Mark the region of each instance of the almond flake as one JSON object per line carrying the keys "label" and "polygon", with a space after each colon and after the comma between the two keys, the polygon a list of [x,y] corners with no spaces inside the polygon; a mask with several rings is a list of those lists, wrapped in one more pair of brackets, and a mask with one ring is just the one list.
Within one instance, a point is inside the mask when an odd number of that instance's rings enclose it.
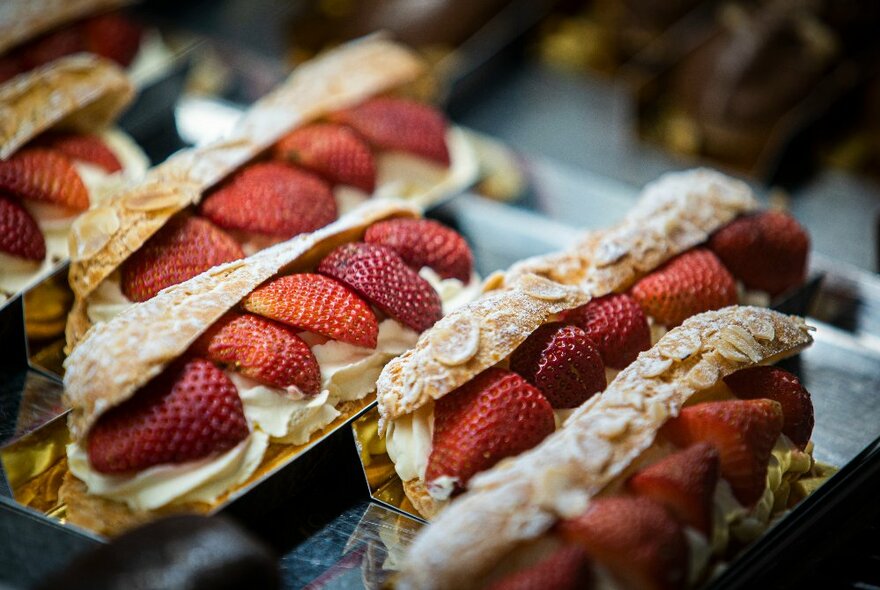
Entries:
{"label": "almond flake", "polygon": [[692,368],[688,373],[686,377],[687,382],[693,387],[698,390],[705,389],[715,384],[719,376],[719,370],[710,359],[703,359]]}
{"label": "almond flake", "polygon": [[558,301],[563,299],[568,295],[568,291],[565,286],[550,280],[533,275],[527,275],[520,280],[520,287],[522,291],[531,296],[545,301]]}
{"label": "almond flake", "polygon": [[124,204],[127,209],[135,211],[154,211],[171,208],[181,209],[198,200],[198,192],[190,185],[160,185],[154,184],[145,187],[138,191],[125,197]]}
{"label": "almond flake", "polygon": [[773,323],[768,321],[759,320],[752,329],[755,338],[759,340],[770,341],[775,337],[775,329]]}
{"label": "almond flake", "polygon": [[70,240],[70,249],[72,261],[80,261],[90,258],[100,252],[120,227],[120,221],[115,211],[108,207],[99,207],[85,212],[76,219],[71,227]]}
{"label": "almond flake", "polygon": [[700,336],[696,332],[678,331],[665,335],[658,343],[658,349],[661,356],[681,361],[687,358],[700,350],[701,346]]}
{"label": "almond flake", "polygon": [[463,314],[450,316],[445,320],[440,322],[430,333],[430,344],[432,348],[433,357],[442,364],[449,366],[457,366],[469,361],[477,352],[479,348],[480,328],[479,322],[472,316]]}
{"label": "almond flake", "polygon": [[640,364],[639,373],[642,377],[649,378],[657,377],[667,371],[673,364],[673,359],[667,359],[647,358]]}

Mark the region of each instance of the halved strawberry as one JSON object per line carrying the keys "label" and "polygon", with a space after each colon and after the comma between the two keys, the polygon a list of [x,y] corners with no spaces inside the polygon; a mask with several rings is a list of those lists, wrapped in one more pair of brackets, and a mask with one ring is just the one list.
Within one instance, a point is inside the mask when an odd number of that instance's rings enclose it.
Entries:
{"label": "halved strawberry", "polygon": [[20,57],[24,70],[29,70],[51,62],[65,56],[80,52],[86,49],[80,24],[76,23],[49,33],[23,46],[20,51]]}
{"label": "halved strawberry", "polygon": [[625,588],[652,590],[670,590],[682,588],[686,585],[689,555],[687,542],[681,526],[667,512],[662,506],[645,497],[618,496],[594,498],[584,513],[578,517],[559,523],[558,531],[566,541],[581,545],[598,564],[605,567]]}
{"label": "halved strawberry", "polygon": [[87,50],[98,55],[114,61],[123,67],[130,65],[140,48],[142,33],[142,27],[119,13],[108,13],[90,18],[83,22],[83,30],[84,40]]}
{"label": "halved strawberry", "polygon": [[386,247],[359,242],[342,245],[336,248],[319,263],[318,272],[336,279],[345,284],[389,315],[418,332],[426,330],[442,317],[440,297],[428,282],[407,266],[395,252]]}
{"label": "halved strawberry", "polygon": [[490,586],[490,590],[582,590],[592,588],[593,584],[592,568],[586,552],[579,545],[570,545],[561,547],[534,565],[508,575]]}
{"label": "halved strawberry", "polygon": [[306,343],[290,328],[259,316],[250,314],[229,314],[216,323],[191,347],[194,353],[217,363],[230,366],[244,375],[262,383],[279,388],[294,386],[307,395],[317,394],[320,390],[321,380],[320,369],[316,359]]}
{"label": "halved strawberry", "polygon": [[227,376],[209,360],[196,358],[174,364],[139,390],[133,397],[102,415],[90,431],[87,442],[90,464],[99,473],[116,474],[143,470],[155,465],[184,463],[227,451],[248,437],[249,428],[237,390]]}
{"label": "halved strawberry", "polygon": [[21,198],[36,200],[78,211],[86,210],[89,206],[89,195],[71,160],[65,155],[56,150],[41,148],[26,148],[4,161],[0,161],[0,190],[5,190]]}
{"label": "halved strawberry", "polygon": [[744,399],[764,398],[779,402],[782,408],[784,419],[782,431],[793,443],[803,450],[809,442],[814,425],[814,411],[810,394],[803,386],[795,375],[778,367],[760,366],[741,370],[725,378],[724,381],[737,397]]}
{"label": "halved strawberry", "polygon": [[378,321],[370,306],[347,286],[329,277],[308,273],[299,273],[280,277],[254,290],[242,302],[243,309],[281,322],[299,329],[315,333],[332,339],[362,347],[375,348],[377,344]]}
{"label": "halved strawberry", "polygon": [[274,157],[298,165],[319,175],[334,184],[343,184],[353,186],[371,194],[375,190],[376,174],[376,166],[374,157],[368,145],[354,132],[348,127],[331,124],[313,124],[295,130],[280,140],[274,148]]}
{"label": "halved strawberry", "polygon": [[0,194],[0,252],[28,260],[41,261],[45,258],[46,250],[44,237],[37,223],[27,210],[16,201],[8,196]]}
{"label": "halved strawberry", "polygon": [[692,527],[701,532],[709,538],[711,534],[712,516],[715,489],[719,476],[719,453],[710,443],[697,443],[686,449],[675,453],[643,469],[630,478],[627,483],[630,490],[635,494],[647,497],[665,506],[681,523]]}
{"label": "halved strawberry", "polygon": [[667,422],[661,431],[677,446],[686,446],[699,442],[710,442],[719,452],[722,475],[732,487],[735,496],[742,504],[749,506],[759,499],[765,489],[768,463],[772,449],[782,430],[783,415],[780,403],[766,399],[750,400],[729,400],[703,403],[684,408],[678,417]]}
{"label": "halved strawberry", "polygon": [[122,170],[122,165],[112,150],[97,135],[83,134],[51,134],[38,140],[40,144],[55,149],[75,161],[81,161],[95,165],[110,173]]}
{"label": "halved strawberry", "polygon": [[437,401],[434,410],[434,429],[431,452],[424,478],[429,485],[442,476],[452,478],[455,490],[463,490],[473,475],[491,467],[503,458],[521,453],[533,447],[554,431],[555,426],[552,408],[540,391],[513,372],[498,368],[489,368],[473,379]]}
{"label": "halved strawberry", "polygon": [[442,113],[430,106],[410,100],[387,97],[380,97],[371,99],[355,107],[336,112],[330,115],[330,121],[350,126],[359,133],[370,143],[379,149],[409,152],[448,166],[451,161],[446,143],[446,119]]}
{"label": "halved strawberry", "polygon": [[553,408],[575,408],[596,393],[605,389],[606,381],[604,366],[599,351],[583,330],[576,326],[553,322],[540,327],[525,340],[511,355],[510,368],[538,388],[548,400]]}
{"label": "halved strawberry", "polygon": [[673,259],[657,270],[644,277],[634,285],[631,291],[632,296],[645,312],[660,324],[672,328],[682,323],[685,319],[702,312],[720,308],[737,303],[736,283],[730,273],[710,250],[703,248],[697,248],[684,253]]}
{"label": "halved strawberry", "polygon": [[563,314],[563,321],[579,326],[598,347],[605,365],[615,369],[623,369],[637,357],[639,352],[651,347],[650,329],[644,313],[637,303],[626,294],[611,294],[592,300],[588,303]]}
{"label": "halved strawberry", "polygon": [[715,233],[709,240],[709,246],[718,256],[731,273],[748,288],[766,291],[773,295],[777,295],[803,282],[806,276],[808,251],[810,242],[808,234],[795,218],[785,213],[776,211],[766,211],[736,219]]}
{"label": "halved strawberry", "polygon": [[181,283],[219,264],[242,258],[244,254],[237,241],[205,219],[180,213],[173,218],[121,265],[121,286],[124,296],[133,301],[146,301],[168,286]]}
{"label": "halved strawberry", "polygon": [[367,229],[364,241],[388,247],[395,251],[409,266],[418,272],[424,266],[430,267],[443,278],[455,278],[465,283],[469,283],[473,266],[473,255],[466,241],[458,232],[435,221],[426,219],[394,219],[375,223]]}
{"label": "halved strawberry", "polygon": [[205,198],[201,206],[202,213],[219,226],[228,230],[236,230],[284,239],[321,228],[335,220],[337,216],[336,202],[328,185],[314,175],[280,162],[262,162],[251,165],[236,173],[230,181]]}

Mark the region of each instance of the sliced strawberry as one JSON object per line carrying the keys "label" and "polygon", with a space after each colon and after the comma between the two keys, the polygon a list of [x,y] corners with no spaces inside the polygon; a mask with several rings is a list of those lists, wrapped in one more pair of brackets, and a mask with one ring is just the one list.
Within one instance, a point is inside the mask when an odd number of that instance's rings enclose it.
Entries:
{"label": "sliced strawberry", "polygon": [[590,561],[585,551],[579,545],[570,545],[561,547],[534,565],[506,576],[490,586],[490,590],[585,590],[593,587],[593,576]]}
{"label": "sliced strawberry", "polygon": [[376,174],[376,166],[374,157],[368,145],[355,133],[345,126],[330,124],[313,124],[295,130],[280,140],[273,149],[275,157],[300,166],[324,178],[333,184],[343,184],[353,186],[371,194],[375,190]]}
{"label": "sliced strawberry", "polygon": [[29,43],[21,48],[20,53],[21,60],[24,70],[29,70],[54,61],[62,57],[86,50],[81,26],[77,23],[49,33]]}
{"label": "sliced strawberry", "polygon": [[139,51],[143,31],[140,26],[122,15],[117,13],[109,13],[90,18],[83,23],[83,30],[84,40],[87,50],[98,55],[114,61],[123,67],[129,66]]}
{"label": "sliced strawberry", "polygon": [[20,151],[9,159],[0,162],[0,190],[5,190],[21,198],[40,201],[78,211],[86,210],[89,206],[89,195],[71,160],[65,155],[56,150],[40,148],[29,148]]}
{"label": "sliced strawberry", "polygon": [[455,490],[463,490],[472,476],[491,467],[503,458],[521,453],[535,446],[555,430],[553,410],[541,392],[515,373],[499,368],[489,368],[473,379],[437,401],[434,410],[434,429],[431,452],[425,475],[426,482],[430,484],[442,476],[453,478]]}
{"label": "sliced strawberry", "polygon": [[385,247],[361,242],[338,246],[319,263],[318,272],[336,279],[347,285],[381,310],[414,330],[421,332],[430,327],[442,317],[440,297],[428,282],[407,266],[395,252]]}
{"label": "sliced strawberry", "polygon": [[365,242],[390,247],[412,268],[417,271],[426,266],[431,268],[444,279],[455,278],[465,283],[469,283],[473,266],[473,255],[466,241],[458,232],[435,221],[426,219],[395,219],[375,223],[368,228],[364,238]]}
{"label": "sliced strawberry", "polygon": [[290,328],[259,316],[250,314],[229,314],[219,321],[192,346],[193,352],[210,360],[228,366],[257,381],[278,388],[296,387],[305,395],[314,395],[320,391],[321,380],[320,369],[316,359],[306,343]]}
{"label": "sliced strawberry", "polygon": [[598,347],[605,365],[615,369],[623,369],[637,357],[639,352],[646,350],[651,346],[650,328],[641,307],[630,297],[624,294],[611,294],[592,300],[586,304],[563,314],[563,320],[579,326]]}
{"label": "sliced strawberry", "polygon": [[243,254],[240,246],[234,239],[207,220],[202,218],[181,214],[173,218],[121,265],[121,287],[125,296],[132,301],[147,301],[164,288],[181,283],[219,264],[242,258]]}
{"label": "sliced strawberry", "polygon": [[27,210],[16,201],[10,197],[0,194],[0,252],[28,260],[41,261],[45,258],[46,252],[45,240],[37,223]]}
{"label": "sliced strawberry", "polygon": [[769,399],[780,403],[784,418],[782,432],[796,445],[803,450],[809,442],[814,425],[814,411],[810,393],[803,386],[795,375],[780,368],[768,366],[759,366],[741,370],[725,378],[724,381],[737,397],[744,399]]}
{"label": "sliced strawberry", "polygon": [[644,590],[670,590],[682,588],[686,585],[689,556],[688,546],[682,528],[662,506],[647,498],[620,496],[593,499],[584,514],[559,524],[559,532],[566,541],[581,545],[598,564],[606,568],[622,587]]}
{"label": "sliced strawberry", "polygon": [[576,326],[553,322],[540,327],[525,340],[511,355],[510,368],[538,388],[554,408],[575,408],[606,387],[605,369],[599,351],[583,330]]}
{"label": "sliced strawberry", "polygon": [[249,428],[237,390],[227,376],[209,360],[196,358],[174,364],[139,390],[133,397],[102,415],[89,433],[87,444],[91,466],[100,473],[113,474],[144,470],[154,465],[185,463],[228,451],[248,436]]}
{"label": "sliced strawberry", "polygon": [[708,539],[711,535],[712,515],[715,489],[719,476],[719,453],[710,443],[697,443],[686,449],[675,453],[643,469],[628,480],[628,487],[634,493],[651,499],[663,505],[683,524],[690,526],[704,534]]}
{"label": "sliced strawberry", "polygon": [[737,296],[735,280],[712,252],[702,247],[688,251],[671,260],[662,267],[643,278],[633,286],[631,293],[633,297],[646,313],[662,325],[672,327],[679,325],[687,318],[702,312],[720,308],[737,303]]}
{"label": "sliced strawberry", "polygon": [[280,277],[256,289],[242,301],[242,306],[249,311],[284,323],[288,325],[346,343],[369,348],[376,348],[378,333],[378,320],[369,305],[345,285],[331,278],[316,274],[300,273]]}
{"label": "sliced strawberry", "polygon": [[806,231],[791,215],[776,211],[768,211],[738,218],[715,233],[709,240],[709,246],[718,256],[731,273],[747,287],[768,292],[774,296],[804,282],[807,271],[807,262],[810,240]]}
{"label": "sliced strawberry", "polygon": [[664,434],[677,446],[688,446],[697,442],[710,442],[719,452],[722,475],[732,487],[734,494],[742,504],[749,506],[759,499],[765,489],[768,463],[772,449],[782,430],[783,415],[780,403],[766,399],[750,400],[729,400],[703,403],[684,408],[678,417],[667,422],[663,429]]}
{"label": "sliced strawberry", "polygon": [[98,136],[85,134],[51,134],[39,140],[40,144],[57,150],[73,160],[86,162],[97,166],[109,173],[120,171],[123,167],[115,154]]}
{"label": "sliced strawberry", "polygon": [[443,114],[430,106],[410,100],[386,97],[381,97],[369,100],[355,107],[333,113],[329,118],[334,122],[350,126],[378,149],[408,152],[448,166],[451,161],[446,143],[446,120]]}
{"label": "sliced strawberry", "polygon": [[236,173],[230,181],[205,198],[201,206],[202,213],[220,227],[284,239],[321,228],[335,220],[337,216],[336,202],[328,185],[314,175],[280,162],[263,162],[251,165]]}

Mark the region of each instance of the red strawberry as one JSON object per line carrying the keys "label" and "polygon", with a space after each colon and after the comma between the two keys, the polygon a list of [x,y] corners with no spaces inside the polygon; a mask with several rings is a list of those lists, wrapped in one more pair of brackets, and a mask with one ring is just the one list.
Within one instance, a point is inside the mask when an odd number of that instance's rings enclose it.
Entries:
{"label": "red strawberry", "polygon": [[720,456],[721,473],[731,486],[736,497],[744,505],[750,506],[761,497],[766,484],[767,467],[771,452],[782,430],[783,420],[782,408],[778,402],[765,399],[750,400],[731,400],[703,403],[684,408],[678,417],[667,422],[663,429],[666,436],[678,446],[685,446],[704,441],[715,446]]}
{"label": "red strawberry", "polygon": [[23,70],[29,70],[44,65],[65,56],[80,52],[86,49],[80,25],[74,24],[49,33],[33,41],[22,47],[20,53]]}
{"label": "red strawberry", "polygon": [[688,251],[671,260],[662,267],[643,278],[634,285],[631,292],[633,297],[647,314],[655,319],[659,324],[671,327],[681,324],[687,318],[702,312],[721,308],[738,302],[735,282],[732,276],[711,251],[703,248]]}
{"label": "red strawberry", "polygon": [[179,284],[219,264],[242,258],[243,253],[238,243],[227,234],[203,218],[179,214],[173,218],[121,265],[121,285],[124,296],[133,301],[146,301],[168,286]]}
{"label": "red strawberry", "polygon": [[472,274],[473,256],[468,244],[458,232],[435,221],[426,219],[393,219],[373,224],[366,230],[364,242],[385,246],[393,250],[412,268],[418,272],[424,266],[430,267],[443,278],[455,278],[467,284]]}
{"label": "red strawberry", "polygon": [[807,259],[810,241],[807,232],[795,219],[786,213],[775,211],[767,211],[752,215],[738,218],[716,232],[709,240],[709,246],[718,256],[731,273],[749,288],[766,291],[775,296],[805,281],[807,269]]}
{"label": "red strawberry", "polygon": [[712,515],[715,488],[719,477],[719,453],[710,443],[698,443],[688,448],[675,453],[643,469],[628,480],[628,487],[634,493],[651,499],[665,506],[679,521],[700,531],[708,537],[711,533]]}
{"label": "red strawberry", "polygon": [[307,396],[319,393],[321,382],[320,370],[317,361],[306,343],[290,328],[256,315],[248,314],[241,315],[229,314],[218,322],[192,346],[195,354],[206,357],[211,361],[230,366],[244,375],[262,383],[279,388],[294,386]]}
{"label": "red strawberry", "polygon": [[564,521],[557,528],[565,541],[581,545],[598,564],[607,568],[614,578],[620,581],[622,587],[644,590],[669,590],[683,588],[686,584],[688,565],[688,545],[681,526],[667,512],[662,506],[645,497],[618,496],[593,499],[584,513],[576,518]]}
{"label": "red strawberry", "polygon": [[141,44],[142,28],[131,20],[119,14],[110,13],[90,18],[83,23],[83,30],[86,48],[91,52],[114,61],[123,67],[129,66],[138,52]]}
{"label": "red strawberry", "polygon": [[584,590],[593,586],[592,570],[589,559],[585,552],[580,546],[572,545],[562,547],[532,566],[508,575],[490,586],[490,590]]}
{"label": "red strawberry", "polygon": [[41,261],[45,258],[46,252],[45,240],[37,223],[27,210],[13,199],[0,193],[0,252],[28,260]]}
{"label": "red strawberry", "polygon": [[509,367],[538,388],[554,408],[575,408],[598,392],[606,388],[605,370],[599,351],[583,330],[576,326],[553,322],[540,327],[533,333],[512,353]]}
{"label": "red strawberry", "polygon": [[274,150],[274,157],[296,164],[321,176],[334,184],[343,184],[353,186],[371,194],[375,190],[376,166],[374,157],[369,147],[356,133],[344,126],[329,124],[313,124],[293,131],[278,142]]}
{"label": "red strawberry", "polygon": [[411,328],[419,332],[426,330],[442,317],[440,297],[431,285],[405,264],[396,253],[386,247],[360,242],[338,246],[319,263],[318,272],[337,279],[374,304],[381,310]]}
{"label": "red strawberry", "polygon": [[249,429],[237,390],[227,376],[210,361],[196,358],[174,364],[144,386],[130,399],[101,416],[88,435],[88,455],[92,467],[100,473],[113,474],[144,470],[154,465],[183,463],[222,453],[234,447],[248,436]]}
{"label": "red strawberry", "polygon": [[814,410],[810,395],[794,374],[779,368],[768,366],[759,366],[741,370],[725,378],[724,381],[737,397],[744,399],[769,399],[780,403],[784,418],[782,432],[796,445],[803,450],[809,442],[814,425]]}
{"label": "red strawberry", "polygon": [[642,310],[632,298],[624,294],[611,294],[592,300],[586,304],[563,314],[563,320],[579,326],[598,347],[605,365],[617,369],[623,369],[637,357],[639,352],[651,347],[650,327]]}
{"label": "red strawberry", "polygon": [[336,112],[329,117],[332,121],[350,126],[378,149],[409,152],[448,166],[450,159],[445,139],[447,123],[442,113],[431,107],[414,101],[396,98],[382,97],[371,99],[355,107]]}
{"label": "red strawberry", "polygon": [[263,162],[251,165],[235,174],[230,181],[207,197],[201,205],[202,213],[219,226],[229,230],[237,230],[285,239],[321,228],[335,220],[337,216],[336,202],[328,185],[313,175],[280,162]]}
{"label": "red strawberry", "polygon": [[18,58],[10,55],[0,57],[0,84],[16,76],[22,72],[22,67]]}
{"label": "red strawberry", "polygon": [[428,484],[443,476],[454,478],[456,490],[464,489],[473,475],[491,467],[503,458],[521,453],[535,446],[555,430],[553,410],[541,392],[515,373],[499,368],[490,368],[436,402],[434,410],[434,429],[431,452],[425,476]]}
{"label": "red strawberry", "polygon": [[89,209],[89,195],[72,162],[69,158],[56,150],[40,148],[28,148],[19,152],[6,161],[0,161],[0,190],[5,190],[19,197],[40,201],[78,211]]}
{"label": "red strawberry", "polygon": [[325,337],[362,347],[375,348],[377,344],[378,322],[370,306],[345,285],[325,276],[307,273],[300,273],[280,277],[256,289],[241,302],[246,310]]}
{"label": "red strawberry", "polygon": [[54,134],[40,139],[40,143],[56,150],[76,161],[81,161],[96,165],[109,173],[120,171],[122,167],[117,157],[98,136],[83,134]]}

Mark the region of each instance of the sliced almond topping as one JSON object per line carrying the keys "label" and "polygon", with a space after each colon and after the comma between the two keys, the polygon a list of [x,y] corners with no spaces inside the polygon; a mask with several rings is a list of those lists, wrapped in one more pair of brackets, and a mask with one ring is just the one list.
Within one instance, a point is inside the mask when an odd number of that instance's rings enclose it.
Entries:
{"label": "sliced almond topping", "polygon": [[651,378],[661,375],[671,367],[673,363],[672,359],[667,358],[665,359],[646,359],[640,367],[639,372],[642,377]]}
{"label": "sliced almond topping", "polygon": [[739,350],[732,344],[726,341],[723,341],[716,346],[716,350],[726,359],[734,362],[745,363],[750,361],[749,357],[744,353]]}
{"label": "sliced almond topping", "polygon": [[604,415],[599,418],[595,425],[596,432],[602,437],[608,440],[615,440],[624,434],[628,428],[628,422],[625,416]]}
{"label": "sliced almond topping", "polygon": [[430,333],[430,342],[434,358],[441,363],[448,366],[456,366],[464,363],[471,359],[477,352],[479,347],[480,329],[479,323],[473,316],[461,314],[456,316],[450,316],[445,320],[438,323]]}
{"label": "sliced almond topping", "polygon": [[152,184],[127,196],[123,201],[126,208],[135,211],[153,211],[171,208],[181,209],[194,202],[198,199],[198,193],[193,186],[185,184],[179,185],[166,185]]}
{"label": "sliced almond topping", "polygon": [[763,355],[760,347],[757,342],[747,330],[741,326],[735,324],[727,326],[721,331],[721,335],[726,341],[748,357],[749,361],[756,362],[760,361]]}
{"label": "sliced almond topping", "polygon": [[594,260],[595,265],[599,268],[613,264],[622,258],[627,254],[628,250],[626,246],[618,241],[609,240],[603,242],[596,253]]}
{"label": "sliced almond topping", "polygon": [[550,280],[534,275],[527,275],[521,279],[520,284],[521,290],[535,298],[547,301],[558,301],[563,299],[567,296],[568,292],[565,286]]}
{"label": "sliced almond topping", "polygon": [[689,371],[686,377],[687,382],[693,387],[698,390],[706,389],[717,382],[719,375],[719,370],[709,358],[704,358]]}
{"label": "sliced almond topping", "polygon": [[658,350],[661,356],[680,361],[685,359],[700,350],[701,342],[699,334],[692,332],[677,332],[677,333],[663,337],[658,343]]}
{"label": "sliced almond topping", "polygon": [[76,219],[71,227],[70,240],[70,246],[71,258],[75,261],[85,260],[97,254],[110,240],[120,226],[120,221],[115,211],[108,207],[99,207],[85,212]]}
{"label": "sliced almond topping", "polygon": [[650,400],[648,403],[645,411],[651,422],[657,424],[665,421],[669,414],[669,413],[665,405],[659,401],[655,400]]}
{"label": "sliced almond topping", "polygon": [[775,329],[772,322],[760,320],[752,328],[755,338],[766,341],[771,341],[775,336]]}

